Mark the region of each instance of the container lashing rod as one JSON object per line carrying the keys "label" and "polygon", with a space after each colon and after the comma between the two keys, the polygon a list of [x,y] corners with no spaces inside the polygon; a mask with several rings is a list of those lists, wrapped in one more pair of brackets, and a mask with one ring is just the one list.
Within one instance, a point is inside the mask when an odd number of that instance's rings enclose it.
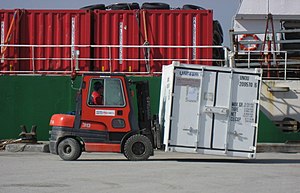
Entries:
{"label": "container lashing rod", "polygon": [[[145,41],[143,45],[144,46],[149,46],[148,36],[147,31],[146,14],[146,12],[145,11],[141,12],[143,13],[143,24],[145,37]],[[149,61],[150,49],[147,47],[145,47],[144,50],[144,55],[146,68],[147,72],[150,72],[150,66]]]}
{"label": "container lashing rod", "polygon": [[[265,62],[267,63],[267,69],[268,67],[267,73],[267,77],[270,78],[271,76],[270,67],[271,69],[271,56],[273,55],[273,59],[274,58],[276,63],[276,67],[277,67],[276,56],[270,52],[272,51],[272,49],[271,47],[273,42],[273,48],[274,54],[276,51],[276,46],[275,33],[274,28],[273,17],[271,13],[268,13],[266,25],[264,36],[264,39],[262,47],[262,57],[265,58]],[[269,36],[267,38],[267,34],[269,34],[269,22],[271,26],[272,40],[271,42]],[[266,43],[268,46],[268,50],[267,55],[264,56],[264,54]],[[278,72],[276,69],[276,74],[278,78]]]}

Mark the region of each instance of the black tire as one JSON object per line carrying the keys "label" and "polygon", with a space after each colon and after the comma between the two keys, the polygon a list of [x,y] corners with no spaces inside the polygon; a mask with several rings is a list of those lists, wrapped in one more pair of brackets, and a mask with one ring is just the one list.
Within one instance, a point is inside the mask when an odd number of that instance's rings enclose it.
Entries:
{"label": "black tire", "polygon": [[219,33],[214,32],[213,37],[213,41],[214,45],[221,45],[223,42],[222,43],[223,39],[220,35]]}
{"label": "black tire", "polygon": [[182,9],[185,10],[205,10],[205,8],[199,6],[188,4],[184,5],[183,5]]}
{"label": "black tire", "polygon": [[214,20],[213,22],[213,26],[214,30],[218,32],[219,34],[223,36],[223,32],[222,27],[219,21],[218,20]]}
{"label": "black tire", "polygon": [[143,135],[137,134],[128,138],[124,146],[124,155],[128,160],[135,161],[141,161],[146,160],[151,156],[149,155],[153,155],[153,149],[152,144],[148,137],[147,137]]}
{"label": "black tire", "polygon": [[105,10],[105,5],[103,4],[94,4],[96,5],[91,5],[80,8],[80,9],[87,10]]}
{"label": "black tire", "polygon": [[82,150],[81,146],[78,141],[72,138],[67,138],[63,140],[58,144],[58,154],[60,157],[62,159],[66,161],[72,161],[77,160],[80,156],[82,152]]}
{"label": "black tire", "polygon": [[282,44],[282,50],[299,50],[300,46],[300,43],[285,43],[287,44]]}
{"label": "black tire", "polygon": [[[213,58],[216,59],[224,59],[224,53],[223,49],[219,48],[214,48],[213,51]],[[221,61],[214,61],[213,64],[213,66],[222,66],[223,64],[223,62]]]}
{"label": "black tire", "polygon": [[214,20],[213,22],[213,26],[214,34],[218,34],[220,38],[220,44],[224,43],[223,42],[223,31],[221,25],[218,20]]}
{"label": "black tire", "polygon": [[300,38],[300,33],[298,32],[294,32],[292,33],[285,33],[285,40],[299,40]]}
{"label": "black tire", "polygon": [[143,3],[141,8],[144,9],[153,9],[166,10],[170,9],[170,5],[165,3],[149,3],[145,2],[147,3]]}
{"label": "black tire", "polygon": [[294,21],[286,21],[283,23],[283,27],[286,29],[299,29],[300,27],[300,21],[296,20],[292,20]]}
{"label": "black tire", "polygon": [[115,3],[117,4],[113,4],[106,7],[110,9],[113,10],[133,10],[140,9],[139,4],[137,3]]}

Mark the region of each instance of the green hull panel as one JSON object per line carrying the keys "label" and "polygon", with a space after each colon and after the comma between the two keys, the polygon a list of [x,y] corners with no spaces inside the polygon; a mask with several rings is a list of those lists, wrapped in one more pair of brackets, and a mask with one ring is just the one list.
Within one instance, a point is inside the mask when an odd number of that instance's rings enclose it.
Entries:
{"label": "green hull panel", "polygon": [[259,118],[258,135],[258,142],[261,143],[284,143],[290,141],[299,141],[300,143],[300,133],[284,132],[283,132],[267,117],[264,113],[260,112]]}
{"label": "green hull panel", "polygon": [[31,130],[32,125],[37,125],[37,132],[38,140],[48,140],[49,136],[49,128],[50,130],[49,121],[52,114],[59,113],[65,113],[74,110],[76,91],[71,88],[70,83],[70,77],[54,76],[0,76],[0,124],[0,139],[14,139],[18,138],[21,131],[19,126],[24,124],[27,128],[27,132]]}
{"label": "green hull panel", "polygon": [[[48,140],[50,127],[49,125],[49,121],[52,115],[58,113],[66,113],[75,110],[75,104],[76,90],[71,88],[70,76],[0,76],[0,130],[0,139],[16,139],[20,133],[20,125],[26,125],[28,132],[33,124],[38,126],[37,130],[38,140]],[[258,132],[258,142],[263,143],[283,143],[287,141],[300,141],[300,133],[284,133],[280,130],[261,112],[260,116]],[[160,89],[161,77],[138,77],[132,76],[128,78],[134,81],[149,80],[150,85],[151,111],[152,115],[158,114]],[[81,78],[76,79],[75,87],[79,87]]]}

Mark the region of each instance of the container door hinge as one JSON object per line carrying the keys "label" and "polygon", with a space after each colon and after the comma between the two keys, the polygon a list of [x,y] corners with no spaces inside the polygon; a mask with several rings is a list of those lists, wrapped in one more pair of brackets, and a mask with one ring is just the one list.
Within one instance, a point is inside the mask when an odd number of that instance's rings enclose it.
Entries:
{"label": "container door hinge", "polygon": [[252,146],[248,148],[250,149],[248,150],[252,151],[256,151],[256,147],[254,146]]}
{"label": "container door hinge", "polygon": [[227,154],[228,150],[228,144],[226,142],[224,145],[224,154]]}
{"label": "container door hinge", "polygon": [[260,80],[261,82],[262,78],[263,77],[258,76],[257,77],[256,75],[255,80]]}
{"label": "container door hinge", "polygon": [[256,127],[257,129],[258,125],[257,123],[252,123],[251,125],[252,127]]}
{"label": "container door hinge", "polygon": [[254,103],[259,104],[260,104],[260,101],[258,100],[253,100]]}

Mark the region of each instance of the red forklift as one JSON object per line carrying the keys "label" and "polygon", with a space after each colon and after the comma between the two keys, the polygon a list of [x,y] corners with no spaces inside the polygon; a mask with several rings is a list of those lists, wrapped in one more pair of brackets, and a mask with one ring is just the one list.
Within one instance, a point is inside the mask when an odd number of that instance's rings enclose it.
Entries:
{"label": "red forklift", "polygon": [[[154,153],[153,149],[161,147],[161,138],[160,129],[157,116],[151,117],[150,110],[150,106],[149,85],[148,81],[129,81],[125,75],[119,74],[83,74],[81,85],[76,98],[76,111],[71,114],[55,114],[51,117],[50,124],[52,127],[50,141],[50,152],[59,155],[61,159],[69,161],[76,160],[80,157],[83,151],[88,152],[112,152],[123,153],[126,159],[135,161],[146,160]],[[96,104],[95,100],[93,100],[93,93],[100,84],[102,89],[101,98],[101,102]],[[135,90],[137,104],[133,105],[133,100],[132,91]],[[134,108],[137,108],[137,116],[134,112]]]}

